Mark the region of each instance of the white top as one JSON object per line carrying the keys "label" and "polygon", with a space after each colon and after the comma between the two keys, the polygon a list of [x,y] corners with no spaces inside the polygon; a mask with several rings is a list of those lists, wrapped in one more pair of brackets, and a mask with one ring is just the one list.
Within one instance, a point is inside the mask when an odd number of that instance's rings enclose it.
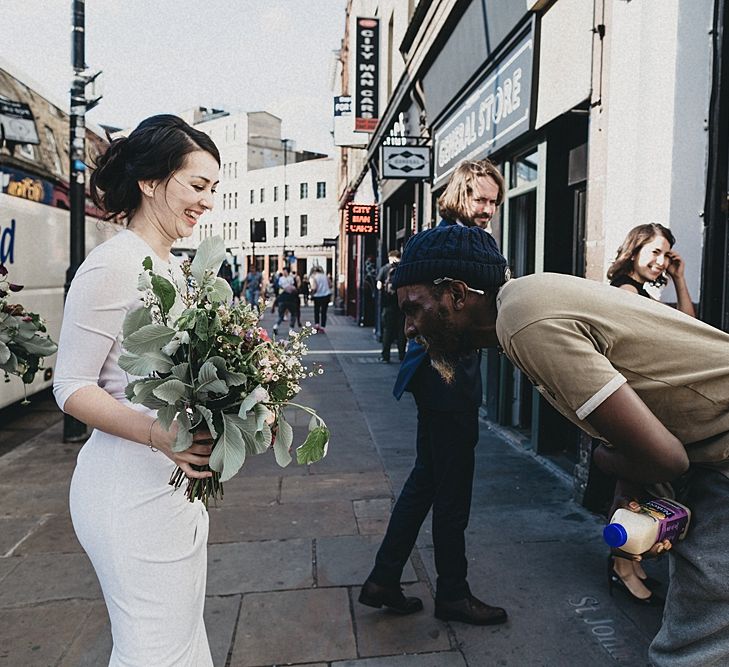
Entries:
{"label": "white top", "polygon": [[118,366],[118,359],[121,353],[122,326],[126,313],[141,306],[141,293],[137,288],[139,274],[143,271],[142,262],[148,256],[152,258],[155,271],[163,274],[175,266],[160,259],[143,239],[129,230],[122,230],[115,236],[93,249],[78,270],[71,284],[65,305],[54,379],[54,396],[61,410],[72,393],[85,386],[98,385],[116,399],[126,403],[125,388],[132,378]]}
{"label": "white top", "polygon": [[328,278],[323,272],[316,272],[311,275],[310,282],[313,296],[318,297],[331,296],[331,289]]}

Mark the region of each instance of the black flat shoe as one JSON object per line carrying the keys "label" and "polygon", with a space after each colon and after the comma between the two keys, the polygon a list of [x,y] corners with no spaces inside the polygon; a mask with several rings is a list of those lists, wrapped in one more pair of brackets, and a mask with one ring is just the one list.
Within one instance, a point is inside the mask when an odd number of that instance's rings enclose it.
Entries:
{"label": "black flat shoe", "polygon": [[504,608],[489,606],[470,594],[465,598],[455,601],[436,601],[435,608],[435,618],[446,621],[458,621],[473,625],[492,625],[504,623],[509,618]]}
{"label": "black flat shoe", "polygon": [[378,608],[384,606],[393,611],[399,614],[405,615],[414,613],[423,610],[423,604],[420,598],[414,597],[406,597],[399,586],[393,588],[382,586],[369,580],[363,585],[358,599],[360,603],[371,607]]}

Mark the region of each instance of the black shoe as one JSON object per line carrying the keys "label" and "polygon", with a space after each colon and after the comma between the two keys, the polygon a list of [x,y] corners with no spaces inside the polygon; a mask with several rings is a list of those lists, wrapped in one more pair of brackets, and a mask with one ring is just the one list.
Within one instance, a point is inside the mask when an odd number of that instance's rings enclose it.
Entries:
{"label": "black shoe", "polygon": [[379,356],[378,361],[382,363],[388,364],[390,363],[390,359],[388,358],[380,357]]}
{"label": "black shoe", "polygon": [[455,601],[435,601],[435,618],[446,621],[458,621],[474,625],[493,625],[507,622],[507,613],[503,608],[495,607],[486,604],[470,594],[465,598]]}
{"label": "black shoe", "polygon": [[623,591],[631,601],[637,604],[648,606],[661,607],[666,601],[654,592],[648,598],[640,598],[634,595],[622,579],[614,569],[613,565],[614,561],[613,557],[609,555],[608,562],[608,587],[611,598],[613,594],[613,587]]}
{"label": "black shoe", "polygon": [[385,606],[397,613],[404,615],[410,614],[423,610],[423,604],[420,598],[414,597],[406,597],[399,586],[390,588],[376,584],[368,579],[362,587],[359,597],[359,602],[365,605],[378,608]]}
{"label": "black shoe", "polygon": [[[651,590],[659,588],[663,585],[663,582],[652,577],[648,576],[644,579],[638,576],[644,586]],[[615,556],[609,553],[608,558],[608,576],[611,576],[611,574],[618,574],[614,572],[614,564]]]}

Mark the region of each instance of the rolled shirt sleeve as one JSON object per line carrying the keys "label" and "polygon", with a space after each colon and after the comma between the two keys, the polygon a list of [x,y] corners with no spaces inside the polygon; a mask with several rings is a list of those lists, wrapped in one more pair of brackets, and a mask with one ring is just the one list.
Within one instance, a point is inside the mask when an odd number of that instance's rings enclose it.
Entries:
{"label": "rolled shirt sleeve", "polygon": [[536,321],[514,333],[504,346],[505,353],[529,378],[543,396],[563,414],[586,430],[592,430],[582,423],[593,411],[626,382],[626,378],[615,368],[604,354],[607,344],[588,324],[568,318],[556,318]]}

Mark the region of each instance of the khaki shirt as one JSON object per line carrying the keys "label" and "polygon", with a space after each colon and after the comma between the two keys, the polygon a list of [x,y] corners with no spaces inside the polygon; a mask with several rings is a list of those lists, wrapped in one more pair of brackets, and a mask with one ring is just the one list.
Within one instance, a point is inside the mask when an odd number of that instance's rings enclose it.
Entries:
{"label": "khaki shirt", "polygon": [[729,335],[661,303],[597,282],[560,274],[538,274],[510,280],[498,292],[496,332],[502,348],[511,361],[527,375],[545,399],[564,415],[591,435],[601,437],[585,420],[596,408],[626,381],[657,417],[685,446],[690,460],[729,471]]}

